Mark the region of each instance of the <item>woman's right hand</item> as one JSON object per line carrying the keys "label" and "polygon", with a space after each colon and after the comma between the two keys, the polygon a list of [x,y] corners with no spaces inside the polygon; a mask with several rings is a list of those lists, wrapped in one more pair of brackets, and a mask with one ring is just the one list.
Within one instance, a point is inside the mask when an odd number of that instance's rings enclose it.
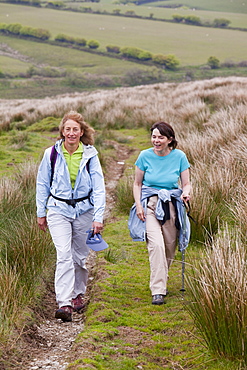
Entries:
{"label": "woman's right hand", "polygon": [[46,217],[37,217],[37,220],[38,226],[42,231],[46,231],[48,226],[47,225],[47,221]]}
{"label": "woman's right hand", "polygon": [[136,206],[136,212],[137,216],[140,220],[145,221],[146,218],[144,210],[142,206],[143,205],[140,205]]}

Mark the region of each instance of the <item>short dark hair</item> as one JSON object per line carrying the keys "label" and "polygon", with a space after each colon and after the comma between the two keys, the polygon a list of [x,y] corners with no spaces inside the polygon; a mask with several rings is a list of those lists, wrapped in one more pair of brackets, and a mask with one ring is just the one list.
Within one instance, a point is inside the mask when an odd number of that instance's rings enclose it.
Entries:
{"label": "short dark hair", "polygon": [[165,136],[169,139],[173,141],[167,145],[173,149],[175,149],[177,146],[177,141],[175,137],[175,133],[171,125],[163,121],[158,121],[160,122],[157,122],[152,125],[150,130],[152,135],[154,129],[158,129],[161,135]]}

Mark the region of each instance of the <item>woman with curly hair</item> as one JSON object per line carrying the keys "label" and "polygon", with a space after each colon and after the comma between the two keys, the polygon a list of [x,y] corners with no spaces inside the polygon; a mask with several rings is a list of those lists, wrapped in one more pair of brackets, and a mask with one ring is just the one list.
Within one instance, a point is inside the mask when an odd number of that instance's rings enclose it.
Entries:
{"label": "woman with curly hair", "polygon": [[87,286],[88,272],[86,266],[86,260],[90,249],[86,246],[87,229],[93,229],[95,234],[101,232],[103,228],[103,216],[105,205],[105,188],[102,170],[94,143],[94,129],[87,124],[78,112],[71,111],[63,116],[59,126],[60,138],[53,147],[46,149],[38,170],[36,194],[37,218],[39,228],[45,232],[48,227],[57,253],[57,259],[55,277],[55,290],[58,307],[54,316],[65,322],[72,321],[72,311],[80,312],[85,305],[83,300]]}

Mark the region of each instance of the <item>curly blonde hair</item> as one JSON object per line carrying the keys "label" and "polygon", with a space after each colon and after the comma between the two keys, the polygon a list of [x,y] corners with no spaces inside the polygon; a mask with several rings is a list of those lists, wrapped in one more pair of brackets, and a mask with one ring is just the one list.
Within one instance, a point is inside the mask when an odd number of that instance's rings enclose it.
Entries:
{"label": "curly blonde hair", "polygon": [[63,132],[65,123],[70,119],[76,122],[80,125],[81,130],[83,130],[83,134],[80,139],[84,145],[93,145],[94,143],[94,136],[95,130],[85,122],[81,114],[75,111],[71,111],[67,113],[66,113],[62,119],[59,125],[59,130],[60,138],[64,139],[64,135],[61,133]]}

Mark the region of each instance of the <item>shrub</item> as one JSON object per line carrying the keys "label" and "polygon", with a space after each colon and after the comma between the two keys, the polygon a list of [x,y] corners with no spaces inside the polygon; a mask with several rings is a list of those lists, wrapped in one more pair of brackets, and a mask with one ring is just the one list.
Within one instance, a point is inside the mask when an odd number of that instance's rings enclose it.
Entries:
{"label": "shrub", "polygon": [[39,28],[35,29],[34,27],[31,32],[31,36],[36,38],[39,39],[44,40],[48,40],[51,36],[50,32],[47,30]]}
{"label": "shrub", "polygon": [[115,82],[111,77],[98,75],[94,75],[87,73],[81,73],[71,72],[66,74],[65,82],[67,85],[82,88],[103,87],[116,87],[116,83]]}
{"label": "shrub", "polygon": [[117,15],[120,14],[121,10],[122,9],[114,9],[113,12],[113,14]]}
{"label": "shrub", "polygon": [[136,16],[136,13],[134,11],[130,10],[128,11],[126,11],[125,14],[127,16]]}
{"label": "shrub", "polygon": [[7,30],[8,25],[4,23],[0,23],[0,31],[5,33]]}
{"label": "shrub", "polygon": [[50,8],[52,8],[59,9],[65,7],[65,5],[63,1],[49,1],[46,6]]}
{"label": "shrub", "polygon": [[73,44],[75,41],[76,40],[72,37],[64,34],[59,34],[55,37],[55,41],[63,42],[68,43],[69,43]]}
{"label": "shrub", "polygon": [[185,23],[190,24],[197,25],[201,25],[201,19],[199,17],[192,15],[188,15],[190,16],[186,16],[184,19]]}
{"label": "shrub", "polygon": [[22,25],[18,23],[14,24],[11,24],[7,25],[6,29],[11,33],[14,34],[18,35],[19,34],[22,27]]}
{"label": "shrub", "polygon": [[94,40],[90,40],[87,42],[87,46],[91,49],[97,49],[100,45],[98,41]]}
{"label": "shrub", "polygon": [[92,12],[92,8],[90,7],[81,7],[81,11],[83,12],[90,13]]}
{"label": "shrub", "polygon": [[157,55],[153,55],[152,59],[154,63],[161,65],[165,65],[166,57],[165,55],[161,54],[155,54]]}
{"label": "shrub", "polygon": [[247,67],[247,60],[246,60],[239,62],[238,65],[240,67]]}
{"label": "shrub", "polygon": [[33,37],[39,39],[46,40],[50,38],[51,36],[50,32],[48,30],[42,29],[38,29],[26,26],[22,26],[19,33],[22,36],[29,37]]}
{"label": "shrub", "polygon": [[232,68],[236,66],[236,63],[234,61],[230,60],[226,60],[223,64],[222,62],[221,65],[223,67],[229,68]]}
{"label": "shrub", "polygon": [[87,42],[87,40],[83,38],[75,38],[74,41],[75,44],[81,46],[86,46]]}
{"label": "shrub", "polygon": [[141,51],[142,53],[142,50],[138,48],[132,47],[124,47],[120,49],[121,54],[125,57],[138,59],[138,57],[140,53]]}
{"label": "shrub", "polygon": [[230,26],[228,25],[232,22],[230,20],[222,18],[217,18],[219,19],[214,19],[213,24],[214,27],[225,27]]}
{"label": "shrub", "polygon": [[173,14],[175,15],[172,15],[173,20],[176,22],[180,23],[184,20],[184,16],[182,16],[178,14]]}
{"label": "shrub", "polygon": [[219,59],[214,56],[210,56],[208,59],[207,63],[210,67],[212,69],[218,69],[220,67],[220,63]]}
{"label": "shrub", "polygon": [[18,33],[22,36],[28,36],[30,37],[32,33],[32,28],[28,26],[23,26],[22,28],[21,26],[20,33]]}
{"label": "shrub", "polygon": [[106,46],[107,53],[108,52],[119,54],[120,52],[120,47],[111,45],[110,45]]}
{"label": "shrub", "polygon": [[138,59],[141,60],[145,61],[147,60],[151,60],[152,58],[152,54],[150,52],[146,51],[141,51],[138,56]]}
{"label": "shrub", "polygon": [[171,70],[175,70],[178,66],[180,63],[179,61],[174,55],[170,54],[166,56],[165,68]]}
{"label": "shrub", "polygon": [[155,83],[160,82],[164,79],[164,75],[161,69],[159,69],[155,67],[151,69],[147,70],[143,70],[136,68],[129,70],[122,79],[122,81],[124,85],[133,86],[145,84]]}
{"label": "shrub", "polygon": [[31,2],[30,2],[32,6],[36,6],[40,7],[41,5],[41,4],[40,0],[31,0]]}
{"label": "shrub", "polygon": [[179,61],[175,56],[171,54],[167,55],[157,54],[158,55],[154,55],[152,59],[154,63],[164,66],[167,69],[174,70],[178,67],[179,63]]}

